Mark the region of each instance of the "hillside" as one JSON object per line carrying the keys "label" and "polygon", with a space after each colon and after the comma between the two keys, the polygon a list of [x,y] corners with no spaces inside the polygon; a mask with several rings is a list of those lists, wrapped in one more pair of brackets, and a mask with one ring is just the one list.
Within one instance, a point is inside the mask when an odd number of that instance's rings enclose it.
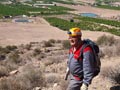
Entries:
{"label": "hillside", "polygon": [[[0,45],[4,46],[5,45],[15,45],[26,44],[30,42],[39,42],[45,40],[53,39],[58,40],[66,40],[68,39],[67,32],[59,29],[55,27],[49,25],[43,18],[37,17],[36,16],[36,21],[33,23],[21,23],[7,22],[9,23],[5,22],[0,22],[0,33],[1,31],[0,36],[1,36],[0,39]],[[89,38],[95,40],[99,37],[105,34],[106,35],[111,35],[116,37],[114,38],[119,38],[119,36],[116,36],[105,32],[101,32],[97,31],[96,32],[92,31],[82,31],[83,33],[83,39],[85,38]]]}
{"label": "hillside", "polygon": [[[70,44],[69,45],[67,31],[71,27],[75,27],[78,25],[82,30],[82,39],[88,38],[94,41],[98,44],[100,48],[101,66],[101,71],[99,75],[93,79],[93,81],[88,90],[120,90],[120,31],[119,18],[115,18],[119,16],[120,12],[119,10],[100,9],[100,8],[93,7],[89,6],[97,0],[68,0],[71,2],[67,2],[64,0],[61,3],[61,0],[55,0],[53,1],[58,1],[57,5],[50,8],[46,6],[42,9],[38,7],[27,6],[21,7],[21,4],[17,4],[9,6],[7,5],[2,9],[3,6],[1,6],[0,11],[0,25],[0,90],[66,90],[68,83],[69,82],[64,80],[66,71],[68,57]],[[81,13],[85,13],[88,12],[98,14],[102,17],[94,18],[82,17],[77,14]],[[75,5],[70,1],[79,2],[84,2],[85,6],[83,5]],[[8,15],[12,13],[13,14],[13,18],[3,18],[4,15]],[[21,12],[23,12],[22,14],[28,13],[30,11],[36,14],[26,15],[20,15]],[[16,22],[16,20],[29,20],[32,22]],[[44,0],[44,1],[48,2],[53,0]],[[20,9],[20,13],[15,11]],[[10,8],[14,8],[14,10],[9,10]],[[76,11],[70,11],[74,9]],[[62,4],[66,3],[68,4]],[[65,13],[64,11],[65,8]]]}
{"label": "hillside", "polygon": [[[64,80],[65,76],[67,62],[68,56],[68,48],[67,50],[68,45],[67,41],[50,39],[52,40],[47,41],[37,42],[32,42],[28,44],[24,44],[15,46],[10,46],[10,45],[6,47],[0,47],[0,52],[2,56],[0,56],[0,89],[3,90],[40,90],[38,89],[45,90],[66,90],[66,89],[68,82]],[[109,46],[110,42],[109,41],[110,38],[108,36],[108,41],[106,45],[106,46],[102,43],[101,42],[100,48],[102,52],[100,55],[101,55],[101,71],[99,75],[100,76],[95,77],[91,85],[89,90],[120,90],[119,84],[120,84],[119,76],[119,72],[120,68],[119,67],[120,62],[119,58],[120,60],[119,54],[120,56],[119,49],[119,41],[113,38],[113,42],[111,46]],[[116,77],[117,79],[113,78]]]}

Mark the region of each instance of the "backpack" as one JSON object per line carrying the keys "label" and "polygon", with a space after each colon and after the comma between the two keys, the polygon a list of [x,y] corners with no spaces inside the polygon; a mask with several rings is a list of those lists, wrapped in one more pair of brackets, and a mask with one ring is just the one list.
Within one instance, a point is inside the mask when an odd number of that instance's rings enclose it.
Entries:
{"label": "backpack", "polygon": [[82,47],[81,48],[81,49],[80,53],[81,51],[80,57],[83,57],[83,51],[85,47],[90,46],[92,48],[94,56],[94,77],[98,75],[100,71],[101,65],[99,54],[99,47],[96,43],[89,39],[85,39],[84,41],[83,39],[83,43],[84,43]]}

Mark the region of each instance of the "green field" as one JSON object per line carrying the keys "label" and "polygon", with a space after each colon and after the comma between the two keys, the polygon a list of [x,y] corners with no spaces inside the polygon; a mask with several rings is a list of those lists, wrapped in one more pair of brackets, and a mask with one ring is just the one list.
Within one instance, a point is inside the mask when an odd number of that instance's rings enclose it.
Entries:
{"label": "green field", "polygon": [[[116,7],[118,6],[112,6],[111,3],[118,2],[120,2],[120,0],[96,0],[96,4],[97,6],[95,7],[108,9],[116,10],[120,10],[120,6]],[[106,5],[101,4],[104,3]]]}
{"label": "green field", "polygon": [[100,5],[96,7],[101,8],[102,8],[115,10],[120,10],[120,6],[118,7],[107,5]]}
{"label": "green field", "polygon": [[7,6],[9,5],[4,5],[0,4],[0,16],[9,15],[15,16],[16,15],[21,15],[25,14],[26,15],[30,15],[29,11],[30,12],[39,12],[39,14],[37,13],[36,15],[42,15],[40,14],[45,15],[49,15],[53,14],[51,15],[58,14],[64,14],[68,12],[66,11],[72,10],[74,9],[65,8],[67,7],[55,6],[50,6],[47,8],[43,8],[39,7],[39,8],[31,6],[28,6],[20,4],[11,5]]}
{"label": "green field", "polygon": [[58,18],[52,17],[49,17],[45,18],[50,24],[63,30],[69,30],[69,28],[75,27],[79,27],[83,30],[99,31],[108,32],[109,32],[116,35],[120,36],[120,28],[118,29],[113,28],[109,28],[105,26],[101,26],[100,23],[94,21],[90,21],[87,19],[85,20],[84,18],[83,20],[81,19],[80,18],[79,22],[73,22],[66,20]]}

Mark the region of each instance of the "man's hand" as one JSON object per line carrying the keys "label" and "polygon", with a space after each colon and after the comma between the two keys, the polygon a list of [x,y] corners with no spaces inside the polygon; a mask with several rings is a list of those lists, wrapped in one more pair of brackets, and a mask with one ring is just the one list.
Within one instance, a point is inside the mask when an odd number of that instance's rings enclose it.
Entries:
{"label": "man's hand", "polygon": [[88,90],[88,86],[83,83],[80,90]]}

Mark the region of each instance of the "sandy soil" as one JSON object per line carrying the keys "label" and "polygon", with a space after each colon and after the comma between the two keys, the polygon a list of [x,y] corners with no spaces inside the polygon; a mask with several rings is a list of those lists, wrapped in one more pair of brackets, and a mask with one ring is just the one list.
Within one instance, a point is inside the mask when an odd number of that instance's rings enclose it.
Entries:
{"label": "sandy soil", "polygon": [[[6,22],[0,22],[0,45],[14,45],[25,44],[31,42],[40,42],[44,40],[54,39],[57,40],[64,40],[68,39],[66,32],[66,31],[61,30],[55,27],[51,26],[42,18],[38,18],[36,19],[40,22],[34,23],[22,23]],[[111,35],[111,34],[103,32],[98,32],[86,31],[82,31],[83,33],[83,38],[89,38],[95,40],[99,37],[104,34]],[[114,37],[118,38],[117,36]]]}
{"label": "sandy soil", "polygon": [[107,17],[105,18],[115,17],[119,15],[120,15],[120,10],[113,10],[105,9],[97,8],[89,6],[85,6],[77,5],[76,6],[74,5],[70,6],[72,5],[60,4],[58,4],[56,5],[63,6],[74,9],[77,11],[73,11],[71,12],[76,14],[83,13],[94,13],[100,16],[101,17]]}

